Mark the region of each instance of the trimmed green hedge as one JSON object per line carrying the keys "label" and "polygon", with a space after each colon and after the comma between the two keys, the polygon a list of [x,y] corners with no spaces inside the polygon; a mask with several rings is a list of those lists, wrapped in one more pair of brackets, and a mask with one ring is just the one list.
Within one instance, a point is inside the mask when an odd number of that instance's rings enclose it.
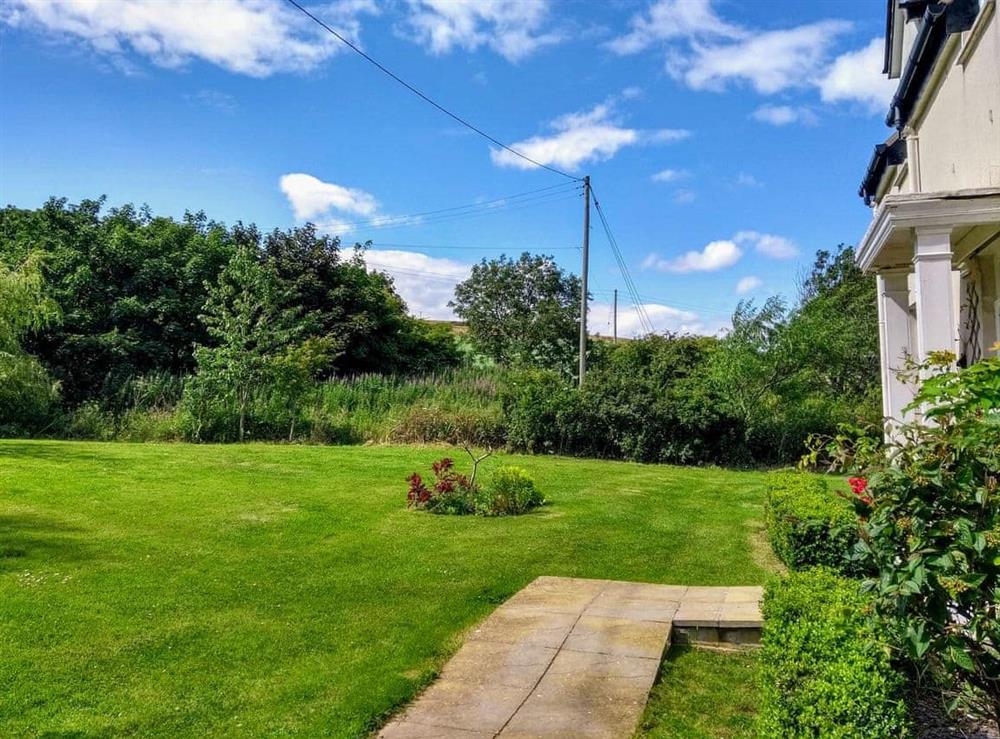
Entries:
{"label": "trimmed green hedge", "polygon": [[881,642],[866,614],[868,603],[857,581],[843,578],[829,570],[818,568],[796,573],[767,586],[764,597],[761,666],[761,707],[757,721],[758,736],[786,739],[822,737],[832,739],[863,737],[867,739],[897,739],[908,735],[905,703],[902,697],[904,678],[892,668],[886,646]]}
{"label": "trimmed green hedge", "polygon": [[771,545],[778,557],[793,571],[815,566],[829,567],[851,577],[862,574],[857,563],[848,560],[858,538],[857,520],[849,502],[829,490],[826,480],[817,476],[800,473],[785,472],[772,475],[768,485],[765,510],[765,521]]}

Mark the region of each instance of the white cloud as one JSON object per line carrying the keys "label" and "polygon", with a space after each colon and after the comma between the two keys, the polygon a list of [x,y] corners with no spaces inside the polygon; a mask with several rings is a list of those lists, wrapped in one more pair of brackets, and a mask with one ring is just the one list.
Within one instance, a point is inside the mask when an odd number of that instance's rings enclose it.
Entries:
{"label": "white cloud", "polygon": [[657,0],[643,13],[635,15],[630,19],[630,30],[625,34],[608,42],[606,46],[614,52],[622,55],[636,53],[656,43],[681,38],[710,38],[715,37],[738,38],[744,35],[743,30],[722,20],[712,9],[710,0]]}
{"label": "white cloud", "polygon": [[751,174],[740,172],[737,176],[735,182],[736,185],[744,187],[763,187],[763,183]]}
{"label": "white cloud", "polygon": [[369,269],[387,273],[392,277],[397,291],[407,304],[410,313],[419,317],[442,320],[453,320],[457,317],[447,304],[453,298],[455,285],[469,277],[473,265],[444,258],[439,258],[416,252],[369,249],[362,254]]}
{"label": "white cloud", "polygon": [[[880,41],[876,40],[864,49],[833,59],[834,46],[842,35],[851,30],[853,24],[843,20],[829,19],[786,28],[759,30],[724,20],[714,9],[712,0],[656,0],[644,11],[633,15],[626,32],[605,45],[617,54],[637,53],[655,45],[664,49],[666,72],[693,89],[721,91],[735,83],[748,85],[761,94],[772,94],[791,89],[818,88],[824,101],[858,100],[885,104],[887,84],[880,76]],[[758,119],[776,125],[815,122],[815,115],[809,109],[786,106],[773,106],[759,111]]]}
{"label": "white cloud", "polygon": [[528,56],[540,48],[561,41],[561,34],[544,30],[549,18],[549,0],[408,0],[409,24],[412,38],[434,54],[443,54],[458,48],[473,51],[484,46],[492,49],[514,63]]}
{"label": "white cloud", "polygon": [[714,271],[728,267],[738,262],[743,252],[732,239],[709,242],[701,251],[691,250],[677,258],[669,259],[664,258],[655,253],[649,254],[642,264],[643,269],[654,269],[665,272],[684,273],[699,271]]}
{"label": "white cloud", "polygon": [[791,240],[785,237],[753,231],[740,231],[732,239],[739,244],[750,244],[757,252],[774,259],[790,259],[798,256],[799,250],[796,244]]}
{"label": "white cloud", "polygon": [[[550,122],[548,126],[556,132],[550,136],[536,136],[511,144],[512,148],[530,158],[543,164],[574,170],[582,164],[610,159],[623,147],[629,146],[682,140],[690,135],[689,131],[678,129],[643,130],[624,127],[614,114],[613,102],[604,102],[589,110],[562,115]],[[507,150],[491,149],[491,158],[497,166],[531,169],[536,166]]]}
{"label": "white cloud", "polygon": [[695,201],[697,197],[696,193],[689,189],[679,189],[674,194],[674,202],[678,204],[689,204]]}
{"label": "white cloud", "polygon": [[334,210],[354,215],[369,217],[374,215],[378,209],[378,202],[371,194],[359,189],[347,187],[322,181],[312,175],[301,173],[284,174],[280,179],[280,187],[287,198],[297,219],[306,220]]}
{"label": "white cloud", "polygon": [[751,115],[754,120],[776,126],[783,126],[793,123],[799,123],[807,125],[814,125],[819,122],[816,115],[810,108],[803,106],[773,105],[761,105]]}
{"label": "white cloud", "polygon": [[651,178],[652,182],[665,183],[673,182],[685,178],[690,175],[686,170],[666,168],[652,175]]}
{"label": "white cloud", "polygon": [[880,112],[888,108],[896,83],[882,74],[884,40],[876,37],[864,48],[843,54],[836,58],[829,70],[818,82],[822,99],[826,102],[857,101],[862,103],[874,112]]}
{"label": "white cloud", "polygon": [[[708,334],[714,332],[697,313],[658,303],[643,303],[641,306],[653,327],[654,333]],[[638,338],[645,335],[647,332],[634,307],[629,305],[619,305],[618,318],[618,337]],[[612,305],[605,302],[592,302],[589,307],[588,316],[589,327],[595,335],[612,336],[611,319]],[[598,324],[606,319],[602,326]]]}
{"label": "white cloud", "polygon": [[[168,2],[161,0],[8,0],[0,11],[0,21],[13,26],[36,29],[55,35],[80,40],[100,54],[108,55],[127,67],[129,52],[149,59],[156,65],[177,69],[196,58],[237,73],[261,78],[277,72],[310,70],[344,48],[341,44],[302,14],[284,3],[261,0],[187,0],[183,2]],[[361,14],[378,12],[373,0],[343,0],[323,7],[323,18],[345,36],[357,40]]]}
{"label": "white cloud", "polygon": [[752,292],[761,287],[763,283],[761,279],[755,276],[752,275],[741,278],[738,282],[736,288],[737,294],[742,295]]}
{"label": "white cloud", "polygon": [[851,24],[844,21],[827,20],[787,29],[758,33],[733,43],[703,45],[699,43],[693,44],[691,53],[678,55],[668,61],[667,70],[674,77],[682,80],[693,89],[722,91],[732,82],[745,82],[761,94],[773,94],[787,89],[805,87],[815,83],[819,71],[827,61],[836,37],[851,29]]}

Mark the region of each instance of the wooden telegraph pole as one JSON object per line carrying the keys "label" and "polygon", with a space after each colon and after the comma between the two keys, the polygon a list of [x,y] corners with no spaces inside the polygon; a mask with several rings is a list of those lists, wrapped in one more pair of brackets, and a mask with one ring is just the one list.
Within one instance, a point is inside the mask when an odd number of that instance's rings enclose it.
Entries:
{"label": "wooden telegraph pole", "polygon": [[582,387],[586,372],[587,319],[588,297],[589,245],[590,217],[590,176],[583,177],[584,209],[582,251],[581,288],[580,313],[579,362],[579,382]]}

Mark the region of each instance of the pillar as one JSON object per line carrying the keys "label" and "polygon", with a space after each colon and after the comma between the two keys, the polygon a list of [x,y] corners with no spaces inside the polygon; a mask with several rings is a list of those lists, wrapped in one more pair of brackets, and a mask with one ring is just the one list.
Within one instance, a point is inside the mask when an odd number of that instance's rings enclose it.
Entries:
{"label": "pillar", "polygon": [[877,283],[881,379],[884,419],[899,421],[904,420],[903,408],[913,399],[913,387],[898,378],[898,371],[903,369],[906,358],[913,353],[910,331],[908,272],[904,270],[885,270],[876,276]]}
{"label": "pillar", "polygon": [[957,323],[954,311],[955,298],[952,274],[952,255],[949,228],[939,228],[917,229],[913,261],[916,281],[916,358],[922,361],[933,351],[956,351]]}

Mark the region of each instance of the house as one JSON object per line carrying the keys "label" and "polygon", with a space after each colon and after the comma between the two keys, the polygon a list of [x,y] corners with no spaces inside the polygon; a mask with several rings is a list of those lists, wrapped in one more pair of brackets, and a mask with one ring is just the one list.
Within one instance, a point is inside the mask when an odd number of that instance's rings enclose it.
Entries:
{"label": "house", "polygon": [[900,421],[914,391],[895,374],[909,356],[920,361],[937,349],[954,352],[963,367],[988,355],[1000,337],[1000,31],[995,0],[887,0],[884,73],[899,81],[885,122],[895,130],[885,142],[876,146],[859,193],[873,210],[872,220],[855,254],[860,268],[876,275],[877,288],[884,416]]}

